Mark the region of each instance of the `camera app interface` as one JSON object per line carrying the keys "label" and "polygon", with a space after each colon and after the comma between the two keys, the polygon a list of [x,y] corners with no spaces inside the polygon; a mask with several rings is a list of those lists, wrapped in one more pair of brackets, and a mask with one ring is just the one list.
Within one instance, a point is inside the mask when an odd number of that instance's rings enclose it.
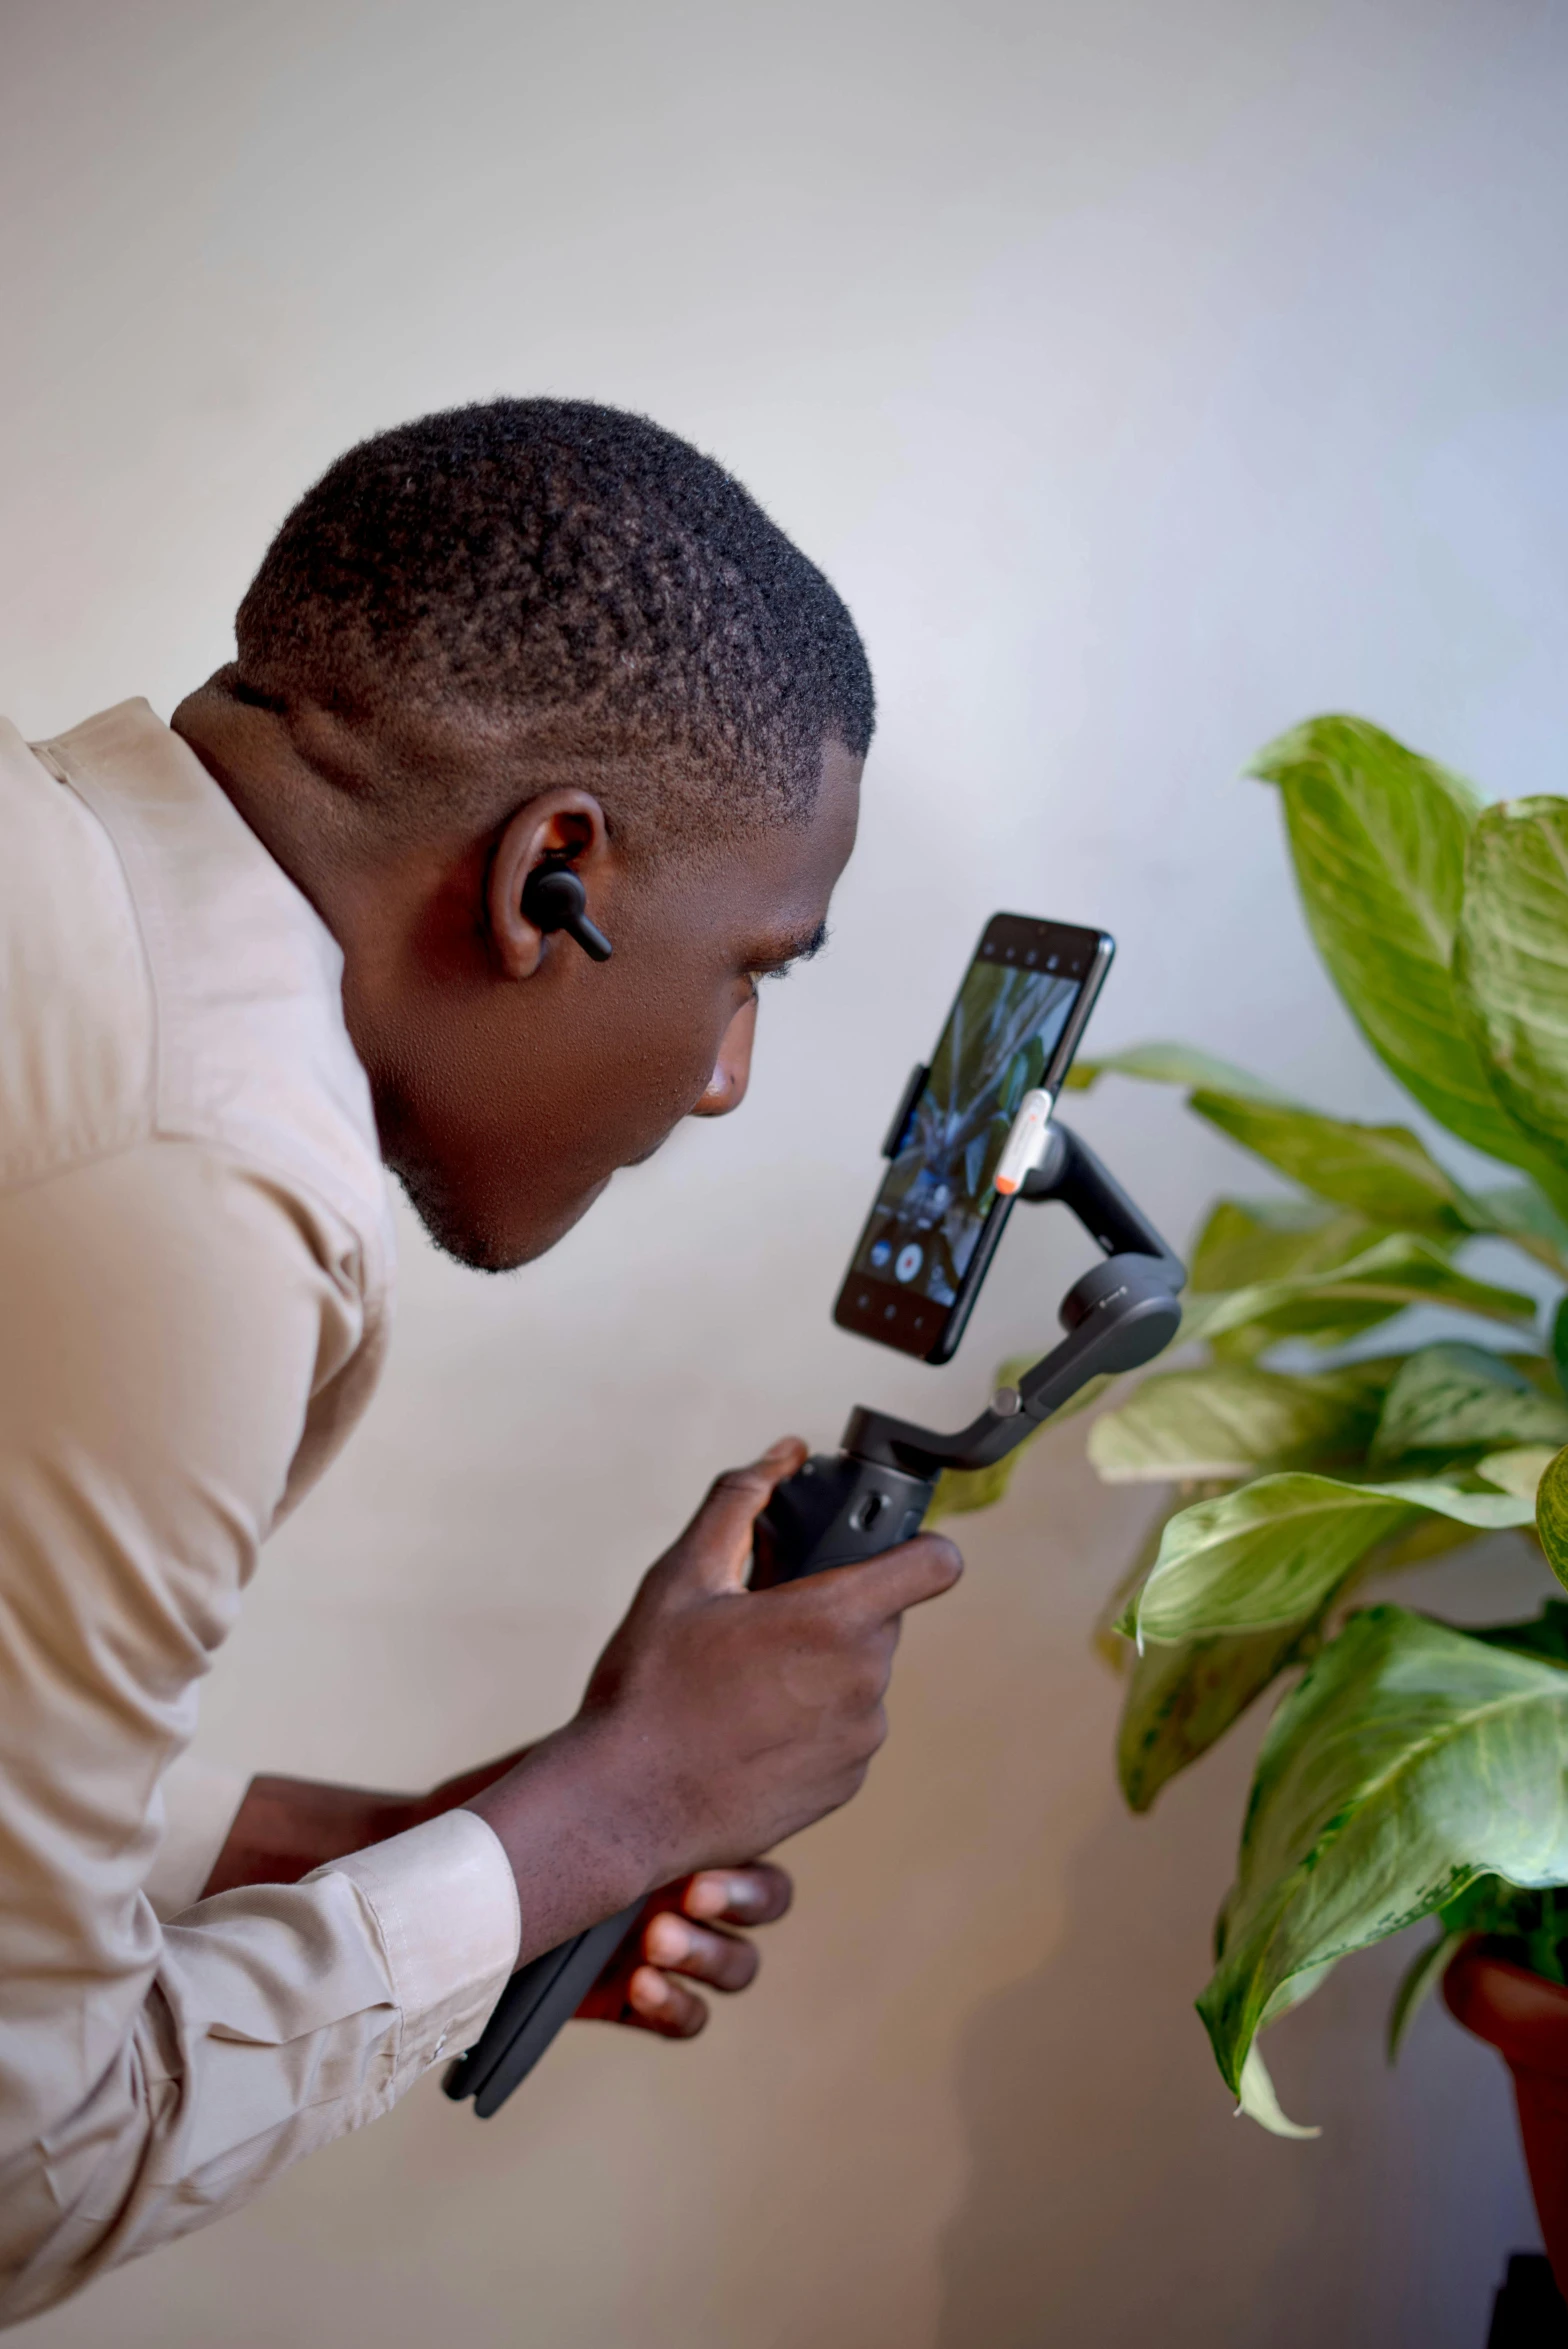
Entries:
{"label": "camera app interface", "polygon": [[953,1306],[995,1197],[992,1177],[1024,1093],[1041,1084],[1081,988],[1080,978],[983,959],[971,966],[908,1128],[905,1144],[890,1166],[854,1262],[855,1270],[907,1288],[945,1307]]}

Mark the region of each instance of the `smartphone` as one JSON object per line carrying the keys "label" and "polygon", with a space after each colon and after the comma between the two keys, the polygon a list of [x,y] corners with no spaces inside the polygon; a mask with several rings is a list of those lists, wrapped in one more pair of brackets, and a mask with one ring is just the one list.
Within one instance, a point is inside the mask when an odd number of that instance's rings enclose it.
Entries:
{"label": "smartphone", "polygon": [[1114,955],[1114,940],[1103,931],[1000,912],[986,926],[928,1067],[917,1070],[884,1149],[890,1163],[833,1310],[837,1325],[936,1364],[954,1354],[1013,1202],[994,1188],[993,1178],[1020,1102],[1031,1089],[1058,1094]]}

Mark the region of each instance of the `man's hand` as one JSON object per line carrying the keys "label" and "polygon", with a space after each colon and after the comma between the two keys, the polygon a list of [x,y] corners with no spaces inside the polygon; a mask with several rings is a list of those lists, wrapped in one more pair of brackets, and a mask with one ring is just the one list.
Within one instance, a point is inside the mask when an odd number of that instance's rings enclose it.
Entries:
{"label": "man's hand", "polygon": [[903,1609],[949,1589],[962,1565],[950,1542],[927,1535],[875,1559],[764,1593],[746,1590],[754,1521],[777,1483],[800,1465],[805,1447],[792,1439],[717,1481],[693,1523],[645,1578],[629,1613],[597,1664],[577,1719],[550,1738],[410,1797],[274,1776],[254,1779],[204,1891],[206,1897],[248,1883],[296,1881],[314,1868],[465,1804],[496,1830],[518,1877],[526,1926],[519,1964],[645,1895],[642,1921],[579,2011],[680,2038],[696,2033],[708,2012],[688,1980],[725,1992],[745,1988],[758,1970],[755,1948],[728,1928],[762,1925],[784,1914],[792,1893],[785,1871],[752,1858],[851,1798],[885,1734],[883,1703]]}
{"label": "man's hand", "polygon": [[950,1588],[961,1570],[957,1551],[943,1538],[926,1535],[876,1558],[762,1593],[746,1589],[754,1521],[777,1483],[801,1466],[805,1446],[789,1439],[751,1466],[719,1478],[691,1526],[645,1577],[627,1617],[597,1664],[577,1717],[468,1802],[495,1830],[513,1864],[523,1902],[522,1963],[660,1885],[694,1873],[738,1868],[852,1797],[885,1735],[884,1697],[903,1611]]}

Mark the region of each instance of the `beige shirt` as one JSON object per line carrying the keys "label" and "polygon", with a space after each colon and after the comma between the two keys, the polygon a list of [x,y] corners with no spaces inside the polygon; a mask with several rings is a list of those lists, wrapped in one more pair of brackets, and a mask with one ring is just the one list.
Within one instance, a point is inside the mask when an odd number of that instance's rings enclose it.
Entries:
{"label": "beige shirt", "polygon": [[301,1885],[229,1892],[161,1924],[148,1888],[162,1874],[163,1910],[194,1900],[229,1821],[238,1785],[182,1773],[202,1676],[233,1622],[260,1543],[328,1463],[370,1396],[384,1339],[393,1239],[367,1084],[344,1029],[336,943],[185,745],[134,701],[32,749],[0,720],[0,2273],[0,2323],[31,2316],[102,2270],[232,2209],[295,2158],[384,2112],[429,2065],[473,2041],[517,1957],[520,1918],[511,1870],[491,1829],[463,1810],[325,1868]]}

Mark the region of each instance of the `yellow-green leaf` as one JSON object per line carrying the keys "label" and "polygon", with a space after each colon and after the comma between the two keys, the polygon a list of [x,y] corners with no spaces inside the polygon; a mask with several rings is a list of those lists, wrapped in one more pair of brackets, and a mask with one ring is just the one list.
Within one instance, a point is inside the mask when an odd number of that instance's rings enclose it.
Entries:
{"label": "yellow-green leaf", "polygon": [[1496,1095],[1456,998],[1450,965],[1463,892],[1466,844],[1478,812],[1470,787],[1363,719],[1332,715],[1311,719],[1264,748],[1249,771],[1280,787],[1296,874],[1310,928],[1331,977],[1373,1048],[1416,1100],[1453,1133],[1507,1163],[1534,1165],[1535,1153]]}
{"label": "yellow-green leaf", "polygon": [[1213,1208],[1193,1246],[1188,1278],[1194,1292],[1211,1294],[1333,1269],[1382,1236],[1357,1215],[1336,1212],[1317,1201],[1306,1199],[1223,1199]]}
{"label": "yellow-green leaf", "polygon": [[1467,1451],[1568,1442],[1568,1403],[1539,1391],[1512,1363],[1491,1350],[1463,1343],[1441,1343],[1408,1355],[1388,1387],[1368,1457],[1374,1468],[1418,1455],[1452,1457]]}
{"label": "yellow-green leaf", "polygon": [[1568,1272],[1568,1224],[1535,1182],[1525,1180],[1477,1189],[1469,1196],[1489,1229],[1507,1237],[1557,1273]]}
{"label": "yellow-green leaf", "polygon": [[1542,1145],[1554,1166],[1546,1184],[1560,1207],[1568,1193],[1564,1162],[1568,1154],[1568,801],[1554,796],[1507,801],[1485,811],[1470,842],[1455,958],[1455,977],[1496,1091],[1517,1124]]}
{"label": "yellow-green leaf", "polygon": [[1066,1088],[1088,1090],[1104,1075],[1117,1074],[1140,1080],[1189,1087],[1213,1086],[1224,1092],[1281,1103],[1287,1098],[1267,1081],[1196,1047],[1173,1041],[1151,1041],[1094,1059],[1077,1059],[1065,1080]]}
{"label": "yellow-green leaf", "polygon": [[1382,1396],[1394,1366],[1386,1362],[1312,1374],[1282,1374],[1230,1363],[1155,1375],[1143,1381],[1119,1409],[1102,1414],[1089,1434],[1089,1457],[1101,1479],[1110,1483],[1242,1478],[1264,1470],[1327,1464],[1362,1455],[1376,1425]]}
{"label": "yellow-green leaf", "polygon": [[1262,1632],[1208,1636],[1168,1645],[1151,1643],[1132,1664],[1118,1737],[1118,1774],[1124,1796],[1133,1812],[1146,1812],[1163,1786],[1208,1750],[1310,1642],[1315,1618]]}
{"label": "yellow-green leaf", "polygon": [[[1437,1984],[1449,1963],[1470,1936],[1464,1929],[1441,1933],[1418,1953],[1399,1984],[1389,2019],[1387,2042],[1388,2061],[1396,2062],[1415,2014]],[[1256,2040],[1247,2062],[1256,2052]]]}
{"label": "yellow-green leaf", "polygon": [[1328,1333],[1335,1342],[1345,1327],[1366,1326],[1410,1304],[1431,1304],[1520,1325],[1535,1319],[1537,1302],[1525,1293],[1478,1282],[1457,1270],[1438,1247],[1417,1237],[1395,1234],[1375,1242],[1340,1264],[1323,1271],[1256,1283],[1218,1298],[1193,1294],[1184,1313],[1183,1339],[1208,1338],[1261,1322],[1275,1335]]}
{"label": "yellow-green leaf", "polygon": [[1190,1109],[1309,1191],[1387,1230],[1407,1230],[1453,1240],[1478,1226],[1478,1211],[1407,1126],[1352,1123],[1308,1110],[1240,1098],[1215,1090],[1198,1090],[1189,1097]]}
{"label": "yellow-green leaf", "polygon": [[1550,1660],[1494,1645],[1397,1608],[1380,1607],[1355,1615],[1279,1707],[1263,1744],[1243,1834],[1237,1881],[1223,1908],[1216,1970],[1199,2003],[1224,2079],[1237,2092],[1260,2025],[1321,1981],[1338,1960],[1451,1903],[1478,1876],[1494,1873],[1521,1887],[1568,1882],[1568,1671]]}
{"label": "yellow-green leaf", "polygon": [[1540,1478],[1535,1498],[1536,1529],[1547,1560],[1560,1582],[1568,1587],[1568,1448],[1556,1454],[1546,1467]]}
{"label": "yellow-green leaf", "polygon": [[1364,1485],[1300,1471],[1268,1476],[1181,1512],[1167,1522],[1155,1566],[1134,1599],[1122,1628],[1138,1640],[1171,1642],[1207,1633],[1251,1631],[1298,1621],[1324,1606],[1367,1552],[1427,1512],[1485,1532],[1528,1525],[1534,1513],[1530,1502],[1501,1491],[1465,1492],[1431,1478]]}
{"label": "yellow-green leaf", "polygon": [[1535,1502],[1542,1478],[1557,1454],[1548,1446],[1524,1446],[1487,1455],[1476,1464],[1476,1473],[1489,1483],[1524,1500]]}

